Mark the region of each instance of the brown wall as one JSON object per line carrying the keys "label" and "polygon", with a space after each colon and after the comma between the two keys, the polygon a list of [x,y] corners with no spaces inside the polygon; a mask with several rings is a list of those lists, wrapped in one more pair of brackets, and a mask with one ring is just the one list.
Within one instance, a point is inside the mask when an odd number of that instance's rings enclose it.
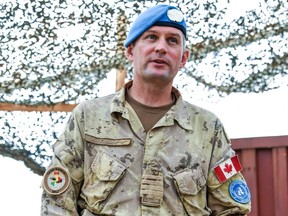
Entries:
{"label": "brown wall", "polygon": [[281,216],[288,215],[288,162],[287,158],[288,146],[288,136],[279,136],[275,137],[268,137],[250,138],[232,139],[232,146],[236,151],[240,158],[241,163],[243,167],[243,173],[251,191],[252,201],[252,211],[248,216]]}

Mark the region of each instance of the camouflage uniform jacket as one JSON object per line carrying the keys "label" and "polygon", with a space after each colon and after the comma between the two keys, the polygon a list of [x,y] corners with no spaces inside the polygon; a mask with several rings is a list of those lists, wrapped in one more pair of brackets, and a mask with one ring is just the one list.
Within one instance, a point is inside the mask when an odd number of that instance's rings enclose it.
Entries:
{"label": "camouflage uniform jacket", "polygon": [[57,167],[67,174],[66,179],[67,187],[58,193],[54,193],[44,190],[42,197],[41,215],[82,215],[86,216],[99,215],[132,216],[142,215],[147,216],[178,216],[191,215],[195,216],[216,215],[246,215],[250,210],[250,202],[243,204],[237,202],[230,197],[228,187],[231,181],[238,179],[245,181],[240,172],[221,184],[212,170],[216,165],[235,154],[231,148],[228,139],[220,121],[210,112],[185,102],[178,91],[173,87],[173,91],[177,98],[176,104],[163,116],[151,130],[146,133],[141,123],[132,108],[125,100],[125,87],[121,91],[105,97],[86,101],[78,105],[73,111],[64,132],[53,146],[54,156],[48,170]]}

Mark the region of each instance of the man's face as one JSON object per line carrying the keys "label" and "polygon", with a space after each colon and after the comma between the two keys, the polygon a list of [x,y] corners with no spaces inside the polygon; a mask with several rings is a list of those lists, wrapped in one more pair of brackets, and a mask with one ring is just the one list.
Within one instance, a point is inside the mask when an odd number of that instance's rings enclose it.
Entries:
{"label": "man's face", "polygon": [[166,84],[168,83],[172,83],[174,78],[179,70],[179,69],[183,67],[187,61],[189,55],[188,50],[183,48],[183,44],[184,36],[181,31],[177,29],[172,27],[162,26],[153,26],[145,32],[131,45],[127,48],[126,53],[128,60],[133,63],[134,69],[134,79],[140,79],[143,81],[162,83]]}

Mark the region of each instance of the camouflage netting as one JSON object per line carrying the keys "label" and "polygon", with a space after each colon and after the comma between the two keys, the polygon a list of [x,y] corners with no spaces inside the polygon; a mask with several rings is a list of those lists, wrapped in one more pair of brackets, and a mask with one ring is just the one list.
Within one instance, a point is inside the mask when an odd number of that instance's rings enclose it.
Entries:
{"label": "camouflage netting", "polygon": [[[97,84],[113,69],[127,69],[127,78],[133,78],[132,69],[125,58],[123,45],[126,35],[126,31],[137,14],[145,8],[156,4],[165,2],[179,7],[185,15],[188,25],[188,47],[191,52],[189,63],[180,73],[191,78],[191,83],[215,92],[221,95],[226,95],[235,92],[262,92],[278,87],[288,72],[288,47],[287,43],[288,35],[288,18],[287,13],[288,4],[286,0],[259,0],[259,7],[243,15],[232,20],[227,17],[227,9],[229,2],[213,0],[152,1],[66,0],[53,1],[47,0],[5,0],[0,3],[0,103],[9,103],[27,105],[51,105],[59,103],[77,103],[81,99],[97,97],[98,93]],[[44,164],[49,160],[49,154],[48,147],[54,140],[56,128],[52,125],[58,121],[63,123],[67,117],[67,113],[31,112],[33,113],[1,111],[0,115],[1,121],[0,127],[4,134],[0,136],[0,154],[18,159],[22,157],[34,160],[35,166],[39,165],[38,170],[30,167],[36,173],[42,173]],[[14,119],[23,119],[21,123]],[[13,156],[16,151],[19,156]],[[24,126],[26,132],[21,131]]]}

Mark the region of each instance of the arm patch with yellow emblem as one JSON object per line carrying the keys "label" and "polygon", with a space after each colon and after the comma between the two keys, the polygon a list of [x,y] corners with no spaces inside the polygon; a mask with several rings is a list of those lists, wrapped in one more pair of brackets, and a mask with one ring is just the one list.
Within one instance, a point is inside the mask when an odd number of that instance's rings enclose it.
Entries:
{"label": "arm patch with yellow emblem", "polygon": [[67,173],[63,168],[59,167],[51,167],[53,168],[49,168],[44,175],[43,183],[44,189],[47,193],[47,194],[54,195],[58,195],[64,193],[67,189],[68,188],[71,181],[71,180]]}

